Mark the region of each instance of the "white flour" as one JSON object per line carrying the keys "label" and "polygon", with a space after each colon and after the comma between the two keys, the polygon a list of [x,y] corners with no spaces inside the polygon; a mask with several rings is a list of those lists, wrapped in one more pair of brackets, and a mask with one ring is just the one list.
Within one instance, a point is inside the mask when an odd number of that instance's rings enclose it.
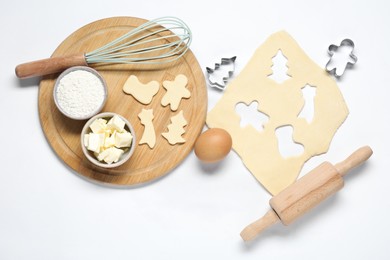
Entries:
{"label": "white flour", "polygon": [[103,84],[97,76],[90,72],[83,70],[76,70],[66,75],[60,80],[56,93],[58,104],[65,113],[74,118],[83,118],[94,115],[100,107],[104,101],[105,96],[105,92]]}

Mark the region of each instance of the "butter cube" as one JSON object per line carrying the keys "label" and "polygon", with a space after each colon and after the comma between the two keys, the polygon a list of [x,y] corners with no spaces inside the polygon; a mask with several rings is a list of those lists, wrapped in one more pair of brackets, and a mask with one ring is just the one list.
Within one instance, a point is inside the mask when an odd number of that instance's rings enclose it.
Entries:
{"label": "butter cube", "polygon": [[106,136],[104,132],[103,133],[99,133],[99,144],[101,149],[104,147]]}
{"label": "butter cube", "polygon": [[107,128],[114,130],[116,130],[118,132],[123,132],[124,130],[125,123],[120,117],[115,115],[115,116],[111,118],[107,124]]}
{"label": "butter cube", "polygon": [[107,150],[104,150],[98,154],[96,155],[98,156],[96,156],[99,161],[103,161],[108,155],[110,151],[108,150],[110,149],[105,149]]}
{"label": "butter cube", "polygon": [[119,148],[126,147],[130,147],[133,137],[130,132],[125,132],[123,133],[116,133],[115,138],[115,147]]}
{"label": "butter cube", "polygon": [[102,133],[106,130],[107,126],[107,121],[104,119],[100,118],[95,120],[94,120],[90,126],[90,130],[91,129],[93,133],[98,134],[98,133]]}
{"label": "butter cube", "polygon": [[101,139],[100,134],[90,133],[89,136],[88,140],[88,144],[87,149],[93,152],[99,153],[100,151],[101,143]]}
{"label": "butter cube", "polygon": [[88,147],[89,141],[89,134],[85,134],[83,140],[84,138],[83,142],[84,140],[84,146],[87,147]]}
{"label": "butter cube", "polygon": [[108,129],[107,128],[104,132],[105,134],[105,138],[107,138],[114,132],[115,132],[115,130],[113,131],[114,130]]}
{"label": "butter cube", "polygon": [[112,147],[111,146],[109,155],[105,158],[105,162],[109,164],[111,164],[113,161],[114,163],[118,162],[121,156],[124,152],[122,149],[114,148],[116,147]]}
{"label": "butter cube", "polygon": [[116,132],[115,130],[112,134],[105,138],[104,147],[105,148],[109,148],[114,146],[115,144],[115,140]]}
{"label": "butter cube", "polygon": [[104,160],[107,164],[111,164],[119,161],[119,160],[121,156],[124,152],[123,150],[113,147],[112,147],[105,150],[98,155],[98,160],[100,161]]}

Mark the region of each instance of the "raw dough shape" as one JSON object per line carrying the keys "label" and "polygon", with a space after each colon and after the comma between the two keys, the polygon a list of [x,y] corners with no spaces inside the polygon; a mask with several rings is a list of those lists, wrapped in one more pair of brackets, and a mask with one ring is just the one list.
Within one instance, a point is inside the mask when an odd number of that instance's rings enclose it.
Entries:
{"label": "raw dough shape", "polygon": [[152,100],[154,95],[156,95],[159,90],[160,84],[156,81],[151,81],[146,84],[141,83],[135,75],[131,75],[126,81],[123,87],[123,91],[128,94],[132,95],[135,99],[141,103],[146,105],[151,103]]}
{"label": "raw dough shape", "polygon": [[163,97],[161,101],[161,105],[165,107],[166,106],[170,103],[170,109],[175,112],[178,108],[182,98],[186,98],[186,99],[190,98],[191,94],[189,90],[186,88],[188,81],[187,77],[182,74],[180,74],[176,76],[174,81],[163,81],[163,86],[167,91],[165,95]]}
{"label": "raw dough shape", "polygon": [[[272,194],[276,194],[294,182],[298,176],[305,162],[312,157],[326,152],[334,135],[339,127],[344,121],[348,114],[348,109],[341,93],[334,79],[322,68],[316,64],[308,57],[291,36],[282,30],[270,36],[256,51],[251,59],[242,71],[227,87],[222,97],[213,109],[208,113],[207,120],[208,127],[217,127],[225,129],[231,134],[233,141],[233,148],[241,158],[245,165],[262,185]],[[249,125],[243,128],[240,127],[240,117],[235,111],[236,104],[242,102],[248,105],[255,100],[261,105],[261,112],[269,116],[269,121],[264,124],[264,129],[260,132]],[[303,154],[286,158],[281,157],[278,146],[278,140],[275,134],[276,128],[290,124],[293,128],[293,141],[304,146]],[[280,84],[267,77],[272,73],[272,59],[280,49],[287,60],[288,74],[292,77]],[[307,85],[316,86],[316,95],[314,99],[314,116],[312,122],[308,123],[306,119],[297,117],[304,107],[304,99],[301,89]]]}
{"label": "raw dough shape", "polygon": [[140,141],[139,144],[145,144],[145,143],[152,149],[153,149],[156,143],[156,136],[153,124],[152,122],[154,118],[153,113],[153,109],[142,109],[142,110],[138,115],[142,125],[145,127],[144,132]]}
{"label": "raw dough shape", "polygon": [[174,145],[178,143],[183,143],[186,141],[182,136],[185,132],[184,128],[187,124],[187,122],[184,117],[183,114],[183,110],[181,110],[181,111],[171,118],[171,124],[168,125],[168,132],[162,134],[163,137],[168,140],[168,142],[172,145]]}

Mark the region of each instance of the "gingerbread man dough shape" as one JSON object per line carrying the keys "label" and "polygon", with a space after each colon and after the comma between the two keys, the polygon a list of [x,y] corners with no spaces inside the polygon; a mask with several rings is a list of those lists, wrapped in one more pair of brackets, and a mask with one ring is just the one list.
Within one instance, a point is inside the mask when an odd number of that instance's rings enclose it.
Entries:
{"label": "gingerbread man dough shape", "polygon": [[181,136],[185,133],[184,126],[188,125],[187,124],[187,122],[185,119],[183,115],[183,110],[180,111],[180,112],[171,118],[171,124],[168,125],[168,132],[162,134],[163,137],[168,140],[168,142],[172,145],[174,145],[178,143],[184,143],[186,140]]}
{"label": "gingerbread man dough shape", "polygon": [[151,103],[152,100],[154,95],[156,95],[159,89],[160,84],[156,81],[152,81],[146,84],[141,83],[135,75],[131,75],[126,81],[123,87],[123,91],[128,94],[132,95],[135,99],[141,103],[146,105]]}
{"label": "gingerbread man dough shape", "polygon": [[189,90],[186,87],[188,81],[187,77],[181,74],[180,74],[176,76],[174,81],[165,81],[163,82],[163,86],[167,91],[165,95],[163,97],[161,101],[162,106],[166,107],[169,103],[170,105],[170,109],[175,112],[178,108],[182,98],[186,98],[186,99],[190,98],[191,94]]}
{"label": "gingerbread man dough shape", "polygon": [[153,149],[156,143],[156,136],[153,124],[152,122],[154,117],[153,114],[153,109],[142,109],[142,110],[138,115],[139,119],[141,120],[141,124],[144,125],[145,129],[139,144],[145,144],[145,143],[152,149]]}

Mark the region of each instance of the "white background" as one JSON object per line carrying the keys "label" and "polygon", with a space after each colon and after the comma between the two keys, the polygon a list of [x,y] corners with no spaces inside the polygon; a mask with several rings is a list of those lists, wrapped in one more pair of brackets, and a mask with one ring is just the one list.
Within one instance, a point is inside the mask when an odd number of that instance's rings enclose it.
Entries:
{"label": "white background", "polygon": [[[0,85],[0,110],[3,116],[0,125],[0,259],[193,259],[390,259],[389,243],[390,239],[390,207],[389,138],[390,36],[390,6],[384,1],[204,1],[97,1],[27,1],[2,1],[0,9],[1,40]],[[77,176],[58,159],[48,144],[41,129],[37,109],[38,79],[19,81],[14,74],[14,67],[21,62],[48,57],[67,36],[82,26],[98,19],[115,16],[132,16],[151,19],[168,15],[179,16],[191,27],[194,36],[191,48],[203,68],[226,56],[238,55],[236,74],[241,70],[257,47],[272,33],[282,29],[287,30],[314,61],[323,67],[328,59],[326,52],[328,45],[349,37],[354,40],[359,61],[338,83],[350,110],[350,115],[336,134],[327,154],[311,159],[303,169],[304,173],[326,159],[335,163],[360,146],[370,144],[375,153],[368,163],[356,170],[348,177],[343,190],[294,224],[288,227],[277,224],[252,243],[244,244],[239,235],[241,229],[267,211],[270,196],[252,176],[233,152],[219,165],[212,169],[201,165],[193,153],[177,168],[164,178],[143,187],[124,189],[116,189],[95,185]],[[221,94],[215,91],[209,91],[209,109],[213,106]]]}

